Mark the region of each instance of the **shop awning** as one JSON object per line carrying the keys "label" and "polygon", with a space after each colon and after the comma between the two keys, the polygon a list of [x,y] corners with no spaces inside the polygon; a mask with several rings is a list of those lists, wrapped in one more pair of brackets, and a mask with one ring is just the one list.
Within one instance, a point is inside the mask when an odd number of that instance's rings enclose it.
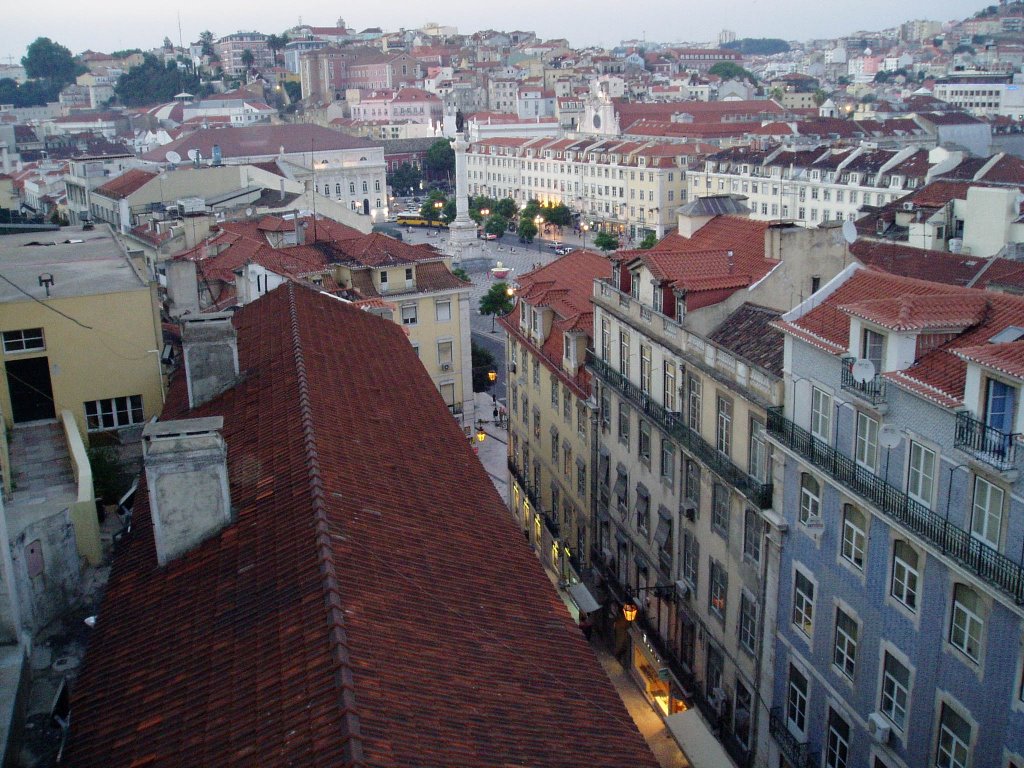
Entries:
{"label": "shop awning", "polygon": [[575,603],[582,613],[590,613],[599,609],[600,605],[593,596],[585,584],[581,582],[569,586],[568,591],[572,599]]}
{"label": "shop awning", "polygon": [[734,764],[719,741],[714,736],[696,707],[689,710],[668,716],[665,720],[667,726],[687,757],[692,768],[734,768]]}

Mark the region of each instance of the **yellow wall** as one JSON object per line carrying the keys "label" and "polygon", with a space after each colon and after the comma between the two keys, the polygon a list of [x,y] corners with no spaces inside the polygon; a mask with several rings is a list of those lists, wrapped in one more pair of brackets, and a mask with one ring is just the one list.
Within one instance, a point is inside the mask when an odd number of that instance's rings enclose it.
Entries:
{"label": "yellow wall", "polygon": [[[46,347],[45,351],[3,356],[5,360],[47,356],[56,411],[66,408],[73,414],[82,434],[86,435],[84,402],[127,395],[142,394],[146,419],[160,412],[162,404],[158,351],[163,345],[153,286],[141,286],[134,291],[49,300],[45,305],[30,300],[0,304],[0,331],[43,327]],[[5,370],[0,395],[0,402],[6,426],[12,424],[10,399]],[[88,328],[71,321],[52,310],[59,310]]]}

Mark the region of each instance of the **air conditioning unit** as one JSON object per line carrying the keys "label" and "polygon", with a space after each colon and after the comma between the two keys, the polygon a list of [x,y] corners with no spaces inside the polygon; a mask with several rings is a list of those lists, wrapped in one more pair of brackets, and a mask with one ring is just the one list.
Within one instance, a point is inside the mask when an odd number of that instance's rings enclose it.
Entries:
{"label": "air conditioning unit", "polygon": [[450,371],[451,367],[451,363],[442,363],[440,368],[444,371]]}
{"label": "air conditioning unit", "polygon": [[823,519],[819,516],[809,517],[807,521],[804,524],[809,531],[813,533],[817,533],[822,531],[824,527]]}
{"label": "air conditioning unit", "polygon": [[517,371],[517,365],[515,361],[511,361],[510,363],[509,361],[508,369],[510,373],[515,374]]}
{"label": "air conditioning unit", "polygon": [[891,726],[887,719],[879,712],[872,712],[867,719],[867,728],[870,735],[877,743],[884,744],[888,742],[891,731]]}
{"label": "air conditioning unit", "polygon": [[690,594],[690,587],[684,580],[677,580],[675,583],[676,593],[680,599],[684,600],[688,598]]}
{"label": "air conditioning unit", "polygon": [[907,201],[902,204],[902,209],[905,211],[914,211],[914,203],[911,201]]}
{"label": "air conditioning unit", "polygon": [[723,711],[726,701],[726,696],[725,691],[721,688],[717,687],[712,689],[709,699],[710,704],[717,714],[721,715]]}

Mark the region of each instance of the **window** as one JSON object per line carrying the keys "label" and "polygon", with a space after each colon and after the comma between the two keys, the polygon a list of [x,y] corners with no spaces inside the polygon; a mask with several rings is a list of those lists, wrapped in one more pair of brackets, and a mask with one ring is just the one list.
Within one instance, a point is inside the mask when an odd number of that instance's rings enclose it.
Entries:
{"label": "window", "polygon": [[801,475],[799,519],[801,523],[806,524],[812,520],[818,520],[820,517],[820,486],[817,480],[807,473]]}
{"label": "window", "polygon": [[576,489],[579,496],[585,499],[586,497],[586,465],[581,460],[577,460],[577,478]]}
{"label": "window", "polygon": [[87,426],[89,432],[116,429],[144,422],[144,416],[141,394],[93,401],[84,403]]}
{"label": "window", "polygon": [[688,531],[684,531],[683,535],[682,552],[682,575],[684,580],[690,585],[692,590],[696,591],[698,580],[699,548],[699,544],[695,536]]}
{"label": "window", "polygon": [[7,331],[2,333],[4,352],[8,354],[30,351],[36,351],[45,350],[45,342],[42,328],[34,328],[19,330]]}
{"label": "window", "polygon": [[686,464],[685,489],[685,497],[699,506],[701,478],[701,470],[698,461],[687,459]]}
{"label": "window", "polygon": [[789,672],[789,680],[787,702],[787,720],[790,727],[803,735],[806,725],[806,715],[808,691],[808,682],[806,677],[791,664]]}
{"label": "window", "polygon": [[677,396],[676,389],[676,367],[674,363],[665,361],[664,365],[663,382],[663,403],[666,410],[672,412],[676,412],[676,400]]}
{"label": "window", "polygon": [[907,488],[908,495],[930,508],[933,502],[936,458],[935,452],[919,443],[911,441]]}
{"label": "window", "polygon": [[638,453],[640,461],[650,468],[651,461],[651,428],[649,423],[641,419],[639,422],[639,427],[638,432],[639,436],[638,447]]}
{"label": "window", "polygon": [[762,531],[763,527],[761,521],[759,513],[752,509],[747,509],[744,518],[744,557],[755,563],[759,562],[760,558]]}
{"label": "window", "polygon": [[[336,196],[341,197],[341,184],[336,182],[335,187],[335,192]],[[329,185],[325,185],[325,195],[329,194]]]}
{"label": "window", "polygon": [[970,754],[969,750],[971,735],[971,727],[969,723],[946,704],[941,704],[938,740],[936,752],[936,768],[968,768]]}
{"label": "window", "polygon": [[540,386],[540,366],[539,359],[535,357],[532,360],[532,380],[533,386],[539,390]]}
{"label": "window", "polygon": [[629,373],[630,341],[628,332],[624,331],[620,331],[619,337],[620,343],[620,371],[622,375],[628,377]]}
{"label": "window", "polygon": [[571,419],[572,407],[571,409],[572,396],[568,386],[563,388],[562,399],[562,410],[563,420],[571,425]]}
{"label": "window", "polygon": [[898,728],[903,729],[905,724],[908,705],[910,671],[891,654],[887,652],[884,654],[880,711]]}
{"label": "window", "polygon": [[384,270],[380,272],[380,285],[382,291],[386,291],[388,288],[389,279],[388,272]]}
{"label": "window", "polygon": [[650,394],[652,379],[652,371],[651,350],[649,346],[640,344],[640,381],[641,391],[646,394]]}
{"label": "window", "polygon": [[417,304],[408,304],[406,305],[402,305],[401,310],[401,319],[403,325],[416,325],[418,320],[417,315]]}
{"label": "window", "polygon": [[897,540],[894,544],[893,567],[892,571],[891,594],[912,611],[916,611],[918,580],[918,554],[905,541]]}
{"label": "window", "polygon": [[815,387],[812,391],[811,404],[811,433],[816,437],[827,442],[831,437],[832,398],[829,394]]}
{"label": "window", "polygon": [[559,461],[559,436],[557,428],[552,427],[550,435],[551,443],[551,460],[553,465],[557,468]]}
{"label": "window", "polygon": [[972,508],[971,529],[972,536],[994,548],[998,548],[1003,510],[1004,492],[1001,488],[989,482],[980,476],[975,476],[974,495]]}
{"label": "window", "polygon": [[349,190],[350,194],[355,194],[355,183],[350,181],[349,186]]}
{"label": "window", "polygon": [[864,513],[851,504],[844,504],[844,511],[842,546],[841,553],[843,558],[860,570],[864,569],[866,533],[866,519]]}
{"label": "window", "polygon": [[535,406],[533,409],[533,430],[534,438],[538,440],[541,438],[541,425],[540,410]]}
{"label": "window", "polygon": [[752,694],[737,678],[736,685],[735,702],[733,720],[733,731],[736,738],[744,748],[749,748],[750,742],[750,732],[752,701]]}
{"label": "window", "polygon": [[702,389],[701,379],[691,375],[688,378],[688,426],[694,431],[699,433],[701,429]]}
{"label": "window", "polygon": [[605,361],[610,361],[611,335],[609,322],[607,318],[603,317],[601,319],[601,359]]}
{"label": "window", "polygon": [[675,447],[668,439],[661,439],[660,477],[671,486],[674,482],[675,454]]}
{"label": "window", "polygon": [[726,613],[727,600],[728,577],[725,566],[711,558],[710,565],[709,610],[720,619],[724,621]]}
{"label": "window", "polygon": [[368,192],[368,186],[367,181],[363,180],[361,184],[362,192],[364,193]]}
{"label": "window", "polygon": [[814,596],[814,585],[800,570],[796,570],[794,577],[794,591],[792,617],[792,623],[800,632],[809,637],[813,628]]}
{"label": "window", "polygon": [[872,472],[876,470],[877,464],[878,442],[878,422],[866,414],[857,412],[857,425],[855,455],[856,463]]}
{"label": "window", "polygon": [[963,584],[956,584],[954,590],[954,595],[949,640],[951,644],[960,650],[972,660],[979,661],[983,626],[982,614],[983,610],[981,598],[975,590]]}
{"label": "window", "polygon": [[717,399],[717,447],[719,451],[727,456],[731,454],[731,441],[732,411],[733,405],[731,400],[720,395]]}
{"label": "window", "polygon": [[454,383],[446,383],[440,385],[439,390],[443,398],[444,402],[448,405],[449,409],[454,410],[456,406],[455,393],[455,387]]}
{"label": "window", "polygon": [[858,637],[858,627],[854,619],[838,607],[836,613],[833,664],[840,672],[851,680],[854,678]]}
{"label": "window", "polygon": [[825,764],[827,768],[847,768],[849,756],[849,745],[850,731],[848,723],[841,718],[835,711],[829,708],[828,729]]}
{"label": "window", "polygon": [[630,414],[629,407],[623,403],[619,403],[618,435],[618,440],[628,446],[630,438]]}
{"label": "window", "polygon": [[650,525],[650,499],[646,488],[642,485],[638,484],[636,490],[636,518],[637,530],[645,537],[649,535]]}
{"label": "window", "polygon": [[437,343],[438,355],[438,363],[442,366],[451,366],[453,358],[453,342],[449,341],[446,341]]}
{"label": "window", "polygon": [[759,420],[752,418],[750,422],[749,459],[748,473],[754,478],[762,483],[766,482],[769,474],[768,455],[764,424]]}
{"label": "window", "polygon": [[738,630],[740,646],[753,656],[756,652],[757,624],[757,603],[744,591],[741,595],[739,626]]}
{"label": "window", "polygon": [[862,341],[862,358],[872,361],[876,375],[882,373],[883,369],[883,361],[885,341],[885,337],[881,334],[875,331],[868,329],[864,329]]}
{"label": "window", "polygon": [[552,408],[557,409],[559,405],[559,383],[556,375],[553,371],[550,375],[550,386],[551,404]]}
{"label": "window", "polygon": [[727,487],[719,483],[714,483],[713,487],[712,504],[712,519],[711,524],[712,530],[727,540],[729,529],[729,491]]}
{"label": "window", "polygon": [[987,449],[1001,454],[1005,452],[1009,444],[1009,435],[1014,432],[1016,389],[1006,383],[990,378],[987,383],[985,418],[985,425],[1001,434],[988,437],[987,442],[995,445],[986,445]]}
{"label": "window", "polygon": [[585,438],[587,433],[587,410],[585,406],[581,404],[577,404],[577,432],[580,437]]}
{"label": "window", "polygon": [[439,322],[446,322],[451,320],[451,302],[446,300],[447,301],[439,301],[435,303],[436,319]]}

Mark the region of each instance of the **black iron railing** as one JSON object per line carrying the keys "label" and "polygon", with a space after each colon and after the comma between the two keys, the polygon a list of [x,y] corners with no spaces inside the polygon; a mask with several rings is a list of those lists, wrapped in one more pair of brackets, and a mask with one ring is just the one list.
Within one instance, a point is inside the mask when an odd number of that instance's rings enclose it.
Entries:
{"label": "black iron railing", "polygon": [[885,381],[878,372],[871,379],[861,382],[854,378],[853,371],[853,365],[856,359],[851,357],[842,358],[841,386],[843,390],[849,391],[874,404],[882,403],[886,398]]}
{"label": "black iron railing", "polygon": [[768,433],[781,443],[831,475],[838,482],[866,499],[885,514],[936,546],[940,551],[986,581],[1010,595],[1019,604],[1024,604],[1024,567],[980,541],[868,470],[784,417],[780,407],[768,408]]}
{"label": "black iron railing", "polygon": [[682,421],[682,417],[666,409],[624,376],[595,355],[592,350],[588,350],[587,363],[597,376],[613,387],[639,410],[656,422],[661,429],[668,433],[723,479],[742,493],[761,509],[771,508],[773,484],[762,483],[735,464]]}
{"label": "black iron railing", "polygon": [[560,525],[553,515],[547,512],[541,512],[544,525],[553,539],[558,540],[560,536]]}
{"label": "black iron railing", "polygon": [[541,509],[539,489],[533,485],[525,474],[520,471],[515,462],[509,459],[508,466],[510,473],[517,483],[523,490],[526,494],[528,500],[535,511],[540,511]]}
{"label": "black iron railing", "polygon": [[1020,435],[1013,433],[1006,433],[989,426],[973,417],[966,412],[957,413],[954,443],[955,447],[966,451],[978,458],[1001,470],[1012,468],[1016,462],[1016,442]]}
{"label": "black iron railing", "polygon": [[775,740],[786,759],[794,768],[811,768],[816,764],[817,754],[811,751],[807,742],[801,742],[788,730],[781,707],[773,707],[770,713],[769,726],[770,734]]}

